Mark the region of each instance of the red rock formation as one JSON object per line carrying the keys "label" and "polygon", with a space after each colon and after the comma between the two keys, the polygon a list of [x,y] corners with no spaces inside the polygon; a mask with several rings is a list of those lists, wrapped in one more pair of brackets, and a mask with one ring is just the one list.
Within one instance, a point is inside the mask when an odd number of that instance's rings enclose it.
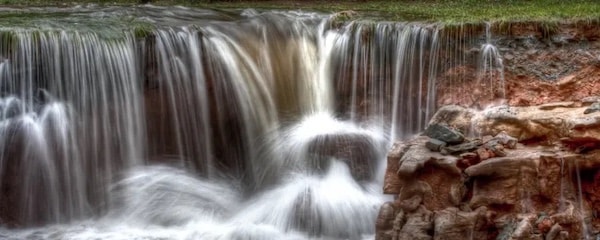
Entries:
{"label": "red rock formation", "polygon": [[[587,107],[577,107],[584,103],[561,103],[530,107],[499,107],[478,111],[452,106],[441,108],[432,120],[432,124],[443,123],[471,133],[469,141],[479,136],[492,135],[496,138],[484,137],[480,148],[465,151],[476,155],[480,161],[472,161],[475,156],[461,152],[444,155],[426,148],[425,143],[430,138],[421,136],[395,144],[388,156],[388,166],[384,189],[386,193],[396,195],[395,200],[386,204],[378,221],[386,224],[378,224],[376,239],[579,239],[595,235],[600,229],[600,220],[598,213],[600,202],[600,147],[597,143],[600,139],[600,112],[584,114]],[[482,157],[482,152],[494,148],[493,146],[502,146],[500,154],[488,153],[490,158]],[[520,142],[516,145],[509,136],[517,138]],[[582,152],[580,146],[586,146],[586,150]],[[392,208],[396,218],[392,221]]]}

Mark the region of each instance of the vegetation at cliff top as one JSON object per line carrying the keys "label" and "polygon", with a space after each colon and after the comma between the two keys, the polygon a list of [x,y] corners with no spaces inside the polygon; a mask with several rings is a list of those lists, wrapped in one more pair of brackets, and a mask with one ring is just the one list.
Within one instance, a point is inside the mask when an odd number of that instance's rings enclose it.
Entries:
{"label": "vegetation at cliff top", "polygon": [[[379,19],[401,21],[426,21],[459,22],[506,21],[554,21],[566,19],[591,20],[595,21],[600,19],[600,2],[596,0],[571,0],[567,1],[561,0],[428,0],[424,1],[408,0],[338,0],[331,1],[323,0],[305,0],[301,1],[279,0],[261,0],[257,1],[247,0],[228,1],[208,0],[144,0],[156,5],[180,5],[203,8],[236,9],[244,8],[301,10],[314,11],[334,12],[352,10],[364,16]],[[127,5],[138,4],[143,0],[79,0],[66,3],[60,0],[0,0],[4,5],[69,5],[91,3],[119,5]]]}

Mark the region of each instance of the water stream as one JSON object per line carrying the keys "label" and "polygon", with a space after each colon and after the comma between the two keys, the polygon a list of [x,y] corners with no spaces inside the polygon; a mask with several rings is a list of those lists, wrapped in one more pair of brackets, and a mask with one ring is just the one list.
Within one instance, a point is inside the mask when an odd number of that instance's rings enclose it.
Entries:
{"label": "water stream", "polygon": [[[178,7],[102,7],[90,5],[66,8],[3,9],[15,14],[0,25],[0,211],[1,237],[16,239],[337,239],[373,238],[376,213],[386,197],[381,194],[385,154],[391,142],[422,130],[435,109],[435,81],[441,61],[448,58],[439,54],[445,40],[436,25],[360,21],[341,23],[325,14],[285,11],[264,12],[249,10],[226,12]],[[483,46],[485,70],[495,67],[496,53]]]}

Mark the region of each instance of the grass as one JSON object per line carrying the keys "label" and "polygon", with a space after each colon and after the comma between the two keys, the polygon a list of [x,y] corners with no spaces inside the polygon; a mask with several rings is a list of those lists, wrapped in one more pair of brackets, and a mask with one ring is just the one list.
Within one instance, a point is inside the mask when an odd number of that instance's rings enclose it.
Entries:
{"label": "grass", "polygon": [[[328,12],[335,12],[351,10],[358,12],[360,16],[367,18],[374,18],[379,20],[402,21],[418,21],[456,23],[471,23],[487,21],[501,22],[506,21],[548,21],[569,20],[600,20],[600,1],[594,0],[520,0],[433,0],[424,1],[412,0],[365,0],[361,1],[343,0],[328,1],[324,0],[292,1],[287,0],[253,1],[244,0],[234,1],[217,1],[210,3],[205,0],[151,0],[152,4],[159,5],[181,5],[204,8],[233,9],[246,8],[300,10]],[[65,5],[64,1],[54,0],[32,0],[28,1],[16,0],[0,0],[9,5]],[[78,0],[66,4],[93,3],[117,5],[130,5],[137,4],[139,0]]]}

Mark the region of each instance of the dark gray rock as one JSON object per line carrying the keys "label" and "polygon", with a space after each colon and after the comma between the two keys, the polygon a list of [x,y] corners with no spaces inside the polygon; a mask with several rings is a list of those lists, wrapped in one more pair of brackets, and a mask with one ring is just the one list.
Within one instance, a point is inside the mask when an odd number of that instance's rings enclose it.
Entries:
{"label": "dark gray rock", "polygon": [[425,147],[432,151],[437,152],[438,152],[444,147],[448,144],[447,143],[439,140],[437,139],[430,139],[425,143]]}
{"label": "dark gray rock", "polygon": [[477,139],[475,139],[475,140],[468,142],[452,146],[445,147],[444,149],[447,153],[452,154],[471,151],[475,149],[476,149],[483,144],[481,140]]}
{"label": "dark gray rock", "polygon": [[464,138],[463,134],[456,130],[451,128],[447,125],[439,124],[435,123],[437,124],[433,124],[429,125],[425,131],[425,135],[431,138],[440,140],[449,144],[458,144],[463,142]]}

